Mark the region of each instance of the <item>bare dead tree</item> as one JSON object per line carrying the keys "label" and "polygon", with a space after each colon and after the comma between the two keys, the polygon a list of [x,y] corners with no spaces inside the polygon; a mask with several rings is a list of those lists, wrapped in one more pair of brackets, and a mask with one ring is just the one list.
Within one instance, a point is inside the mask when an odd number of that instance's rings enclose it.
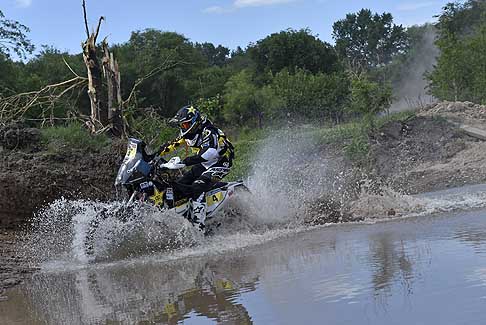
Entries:
{"label": "bare dead tree", "polygon": [[108,98],[107,102],[108,106],[108,121],[112,127],[112,133],[116,136],[120,136],[125,133],[124,121],[122,116],[123,102],[121,92],[121,75],[119,69],[118,63],[114,58],[113,54],[109,50],[108,45],[105,38],[102,45],[104,55],[103,58],[103,71],[107,84]]}
{"label": "bare dead tree", "polygon": [[86,5],[85,0],[83,0],[83,9],[84,21],[87,34],[87,40],[82,44],[83,52],[83,59],[87,68],[88,80],[88,94],[90,99],[91,115],[90,127],[93,133],[100,127],[103,127],[106,123],[108,119],[106,112],[102,111],[101,99],[102,83],[102,70],[98,59],[96,42],[98,37],[102,21],[105,20],[103,16],[99,18],[98,24],[96,30],[90,33],[89,32],[87,17]]}

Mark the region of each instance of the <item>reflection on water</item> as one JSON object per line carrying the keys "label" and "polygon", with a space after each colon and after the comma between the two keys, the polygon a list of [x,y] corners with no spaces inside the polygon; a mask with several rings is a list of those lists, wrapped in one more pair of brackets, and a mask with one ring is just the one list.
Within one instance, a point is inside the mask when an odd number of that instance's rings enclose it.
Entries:
{"label": "reflection on water", "polygon": [[470,228],[458,230],[455,234],[454,237],[468,245],[469,245],[476,249],[480,253],[486,252],[486,229],[476,228],[472,224]]}
{"label": "reflection on water", "polygon": [[175,324],[191,315],[202,316],[220,323],[235,323],[248,324],[252,322],[246,308],[237,302],[238,297],[245,292],[255,290],[258,279],[255,275],[250,275],[244,265],[239,265],[237,261],[228,260],[220,264],[193,260],[189,264],[181,263],[166,265],[145,264],[133,266],[111,267],[91,270],[85,269],[75,272],[37,274],[28,286],[27,291],[19,294],[25,297],[30,316],[30,323],[34,321],[51,324],[78,324],[122,322],[128,324],[138,323],[142,321]]}
{"label": "reflection on water", "polygon": [[148,323],[175,324],[187,321],[224,324],[415,324],[477,324],[486,322],[483,306],[486,300],[486,210],[450,216],[416,219],[371,225],[349,225],[326,228],[299,234],[263,245],[222,255],[183,259],[170,262],[158,262],[155,256],[141,260],[94,266],[75,271],[52,270],[37,274],[25,285],[10,292],[8,301],[0,302],[0,324],[127,324]]}
{"label": "reflection on water", "polygon": [[391,286],[399,280],[406,291],[410,294],[412,289],[412,282],[414,278],[413,267],[414,262],[420,261],[420,257],[415,255],[419,252],[406,249],[403,241],[396,242],[391,233],[381,233],[374,236],[370,237],[370,260],[373,264],[373,271],[372,280],[373,288],[377,297],[391,292]]}

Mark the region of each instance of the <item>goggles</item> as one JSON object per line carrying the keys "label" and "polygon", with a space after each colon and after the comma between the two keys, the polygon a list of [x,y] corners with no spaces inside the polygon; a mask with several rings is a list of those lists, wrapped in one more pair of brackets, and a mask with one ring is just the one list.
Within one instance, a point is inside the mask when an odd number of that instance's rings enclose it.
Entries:
{"label": "goggles", "polygon": [[187,131],[189,128],[190,130],[191,125],[192,125],[190,121],[184,121],[186,122],[181,122],[180,125],[179,125],[182,130]]}

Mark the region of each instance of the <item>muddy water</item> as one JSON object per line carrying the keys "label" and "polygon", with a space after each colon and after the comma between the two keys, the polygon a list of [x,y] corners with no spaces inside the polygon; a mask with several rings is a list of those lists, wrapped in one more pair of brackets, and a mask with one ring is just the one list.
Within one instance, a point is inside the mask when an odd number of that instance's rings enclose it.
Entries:
{"label": "muddy water", "polygon": [[247,324],[486,324],[486,210],[474,211],[373,224],[332,226],[289,235],[265,244],[214,255],[210,254],[167,261],[156,256],[127,261],[68,268],[51,266],[36,274],[31,280],[7,293],[8,299],[0,303],[0,324],[101,324],[168,323],[207,324],[214,323]]}

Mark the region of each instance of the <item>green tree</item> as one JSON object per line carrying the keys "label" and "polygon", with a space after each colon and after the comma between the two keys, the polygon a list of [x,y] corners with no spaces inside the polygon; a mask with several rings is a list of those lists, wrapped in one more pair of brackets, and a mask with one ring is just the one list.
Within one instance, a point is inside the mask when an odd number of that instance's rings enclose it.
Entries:
{"label": "green tree", "polygon": [[383,86],[378,83],[371,81],[365,76],[360,76],[352,79],[351,84],[351,103],[350,107],[352,111],[365,116],[372,116],[388,109],[390,106],[392,98],[391,86]]}
{"label": "green tree", "polygon": [[74,77],[73,73],[70,70],[65,63],[66,62],[79,75],[86,75],[86,69],[81,55],[71,55],[67,52],[63,52],[51,46],[42,46],[41,51],[25,64],[25,71],[29,76],[25,83],[25,88],[28,90],[37,90],[47,85],[64,81]]}
{"label": "green tree", "polygon": [[331,45],[318,39],[316,36],[312,35],[310,30],[306,29],[298,30],[289,29],[271,35],[250,46],[248,49],[250,56],[256,64],[256,68],[259,73],[266,72],[278,73],[286,67],[291,73],[296,69],[304,69],[314,73],[322,72],[326,73],[330,73],[338,70],[338,59]]}
{"label": "green tree", "polygon": [[23,68],[23,63],[14,62],[3,55],[0,55],[0,98],[15,94],[16,93],[22,91],[21,83],[24,79]]}
{"label": "green tree", "polygon": [[486,9],[486,2],[482,0],[469,0],[463,3],[455,2],[448,3],[444,6],[441,14],[437,16],[438,20],[436,26],[439,31],[440,37],[449,37],[450,35],[461,36],[465,36],[474,33],[477,26],[483,22],[484,22]]}
{"label": "green tree", "polygon": [[484,90],[486,86],[486,23],[479,30],[476,35],[462,39],[458,39],[454,34],[447,37],[443,36],[437,43],[441,52],[434,70],[429,76],[431,93],[438,98],[446,100],[466,100],[486,103],[486,95]]}
{"label": "green tree", "polygon": [[237,73],[245,69],[254,69],[255,67],[255,63],[248,52],[248,51],[243,50],[239,45],[234,51],[232,51],[229,59],[227,65],[230,70],[234,73]]}
{"label": "green tree", "polygon": [[198,70],[193,73],[194,77],[189,80],[186,80],[188,91],[191,95],[191,100],[195,100],[201,98],[209,98],[214,97],[224,92],[224,87],[226,83],[232,75],[232,71],[227,67],[212,66],[210,67]]}
{"label": "green tree", "polygon": [[8,58],[12,53],[16,53],[20,58],[25,58],[27,54],[33,53],[34,47],[30,40],[27,38],[26,33],[30,32],[29,28],[22,24],[17,21],[6,19],[2,11],[0,9],[0,54],[6,55]]}
{"label": "green tree", "polygon": [[282,119],[302,121],[310,120],[323,122],[329,120],[338,122],[342,119],[344,111],[349,99],[349,82],[347,76],[342,73],[328,74],[321,73],[313,74],[301,69],[292,74],[286,69],[285,69],[275,75],[270,84],[264,88],[263,96],[266,109],[266,113],[270,118],[280,120]]}
{"label": "green tree", "polygon": [[366,71],[390,63],[396,55],[404,52],[407,48],[408,42],[404,27],[393,23],[393,17],[390,13],[374,14],[368,9],[363,9],[357,13],[348,14],[345,19],[335,22],[333,26],[333,37],[336,42],[336,49],[341,58],[347,61],[349,67],[356,71]]}
{"label": "green tree", "polygon": [[139,86],[137,94],[137,107],[155,107],[161,115],[169,117],[174,114],[180,107],[189,103],[192,96],[189,89],[194,82],[195,72],[207,66],[205,59],[189,40],[182,35],[172,32],[164,32],[152,29],[141,31],[133,32],[128,42],[113,47],[113,52],[119,61],[122,74],[122,92],[126,94],[130,92],[133,85],[138,79],[148,74],[166,63],[173,63],[177,65],[172,69],[157,74]]}
{"label": "green tree", "polygon": [[438,98],[446,100],[465,100],[486,103],[486,96],[484,91],[486,84],[486,3],[482,1],[468,1],[463,4],[457,3],[450,3],[445,6],[436,26],[439,32],[439,36],[436,42],[440,52],[435,69],[428,75],[431,93]]}
{"label": "green tree", "polygon": [[261,116],[260,97],[259,99],[260,93],[258,88],[253,81],[253,74],[248,70],[243,70],[230,78],[225,86],[224,97],[224,107],[223,111],[224,117],[229,123],[241,125],[246,124],[257,119]]}
{"label": "green tree", "polygon": [[200,98],[196,103],[197,107],[201,110],[201,112],[209,118],[214,122],[218,123],[222,122],[222,113],[224,105],[223,104],[223,99],[221,95],[217,95],[210,98]]}
{"label": "green tree", "polygon": [[227,63],[229,58],[230,50],[222,45],[218,45],[216,48],[213,43],[204,42],[206,43],[195,43],[195,47],[206,59],[209,66],[222,66]]}

